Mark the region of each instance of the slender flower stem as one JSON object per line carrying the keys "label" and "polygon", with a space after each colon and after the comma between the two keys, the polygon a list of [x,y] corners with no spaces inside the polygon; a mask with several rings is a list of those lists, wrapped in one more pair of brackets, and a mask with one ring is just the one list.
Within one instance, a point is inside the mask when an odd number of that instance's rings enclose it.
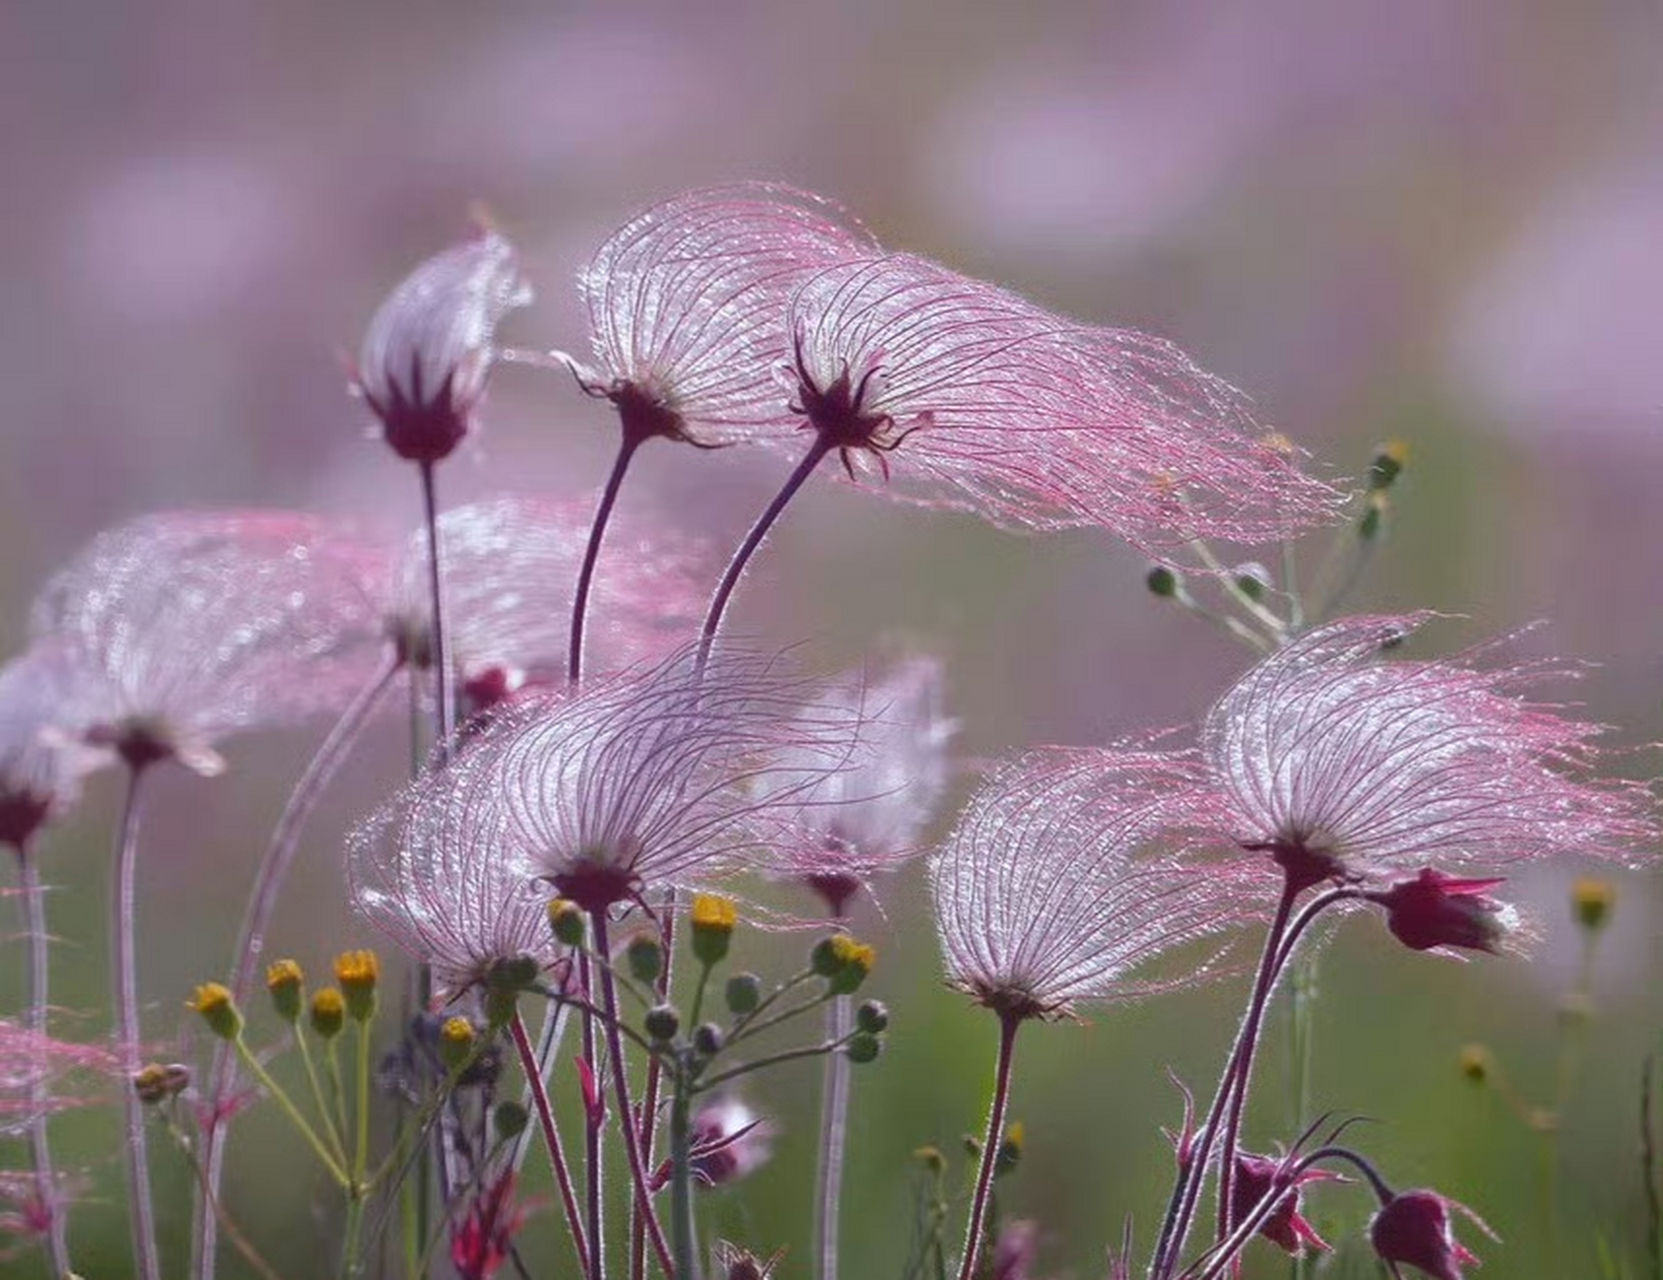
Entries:
{"label": "slender flower stem", "polygon": [[510,1024],[510,1031],[527,1081],[548,1149],[560,1196],[582,1275],[588,1276],[589,1256],[582,1225],[580,1211],[542,1075],[542,1064],[530,1041],[522,1018],[517,1011]]}
{"label": "slender flower stem", "polygon": [[[846,1054],[835,1051],[827,1057],[824,1068],[821,1128],[817,1180],[817,1211],[815,1223],[815,1244],[819,1280],[836,1280],[838,1272],[839,1208],[848,1117],[851,1065]],[[838,1041],[849,1035],[852,1013],[852,996],[840,995],[832,1000],[826,1012],[827,1040]]]}
{"label": "slender flower stem", "polygon": [[122,1068],[122,1090],[126,1137],[124,1145],[130,1222],[136,1274],[142,1280],[159,1280],[160,1275],[148,1165],[148,1145],[143,1105],[132,1084],[140,1065],[141,1046],[136,969],[136,876],[142,764],[130,764],[127,790],[117,835],[112,904],[112,984],[117,1009],[116,1030]]}
{"label": "slender flower stem", "polygon": [[1002,1135],[1010,1085],[1015,1038],[1020,1022],[1019,1017],[1006,1013],[1000,1015],[1000,1040],[994,1090],[967,1230],[959,1280],[971,1280],[975,1273],[983,1242],[987,1209]]}
{"label": "slender flower stem", "polygon": [[[640,1120],[640,1139],[645,1167],[653,1168],[657,1133],[657,1115],[663,1068],[662,1060],[654,1054],[649,1056]],[[672,985],[675,966],[675,910],[677,891],[672,885],[666,889],[661,911],[660,939],[664,959],[655,986],[658,1002],[666,1002]],[[645,1273],[645,1225],[638,1213],[631,1219],[630,1242],[630,1280],[643,1280]]]}
{"label": "slender flower stem", "polygon": [[[1268,932],[1247,1010],[1240,1026],[1198,1142],[1190,1150],[1176,1180],[1151,1263],[1150,1280],[1168,1280],[1190,1230],[1199,1196],[1211,1163],[1211,1154],[1223,1119],[1238,1096],[1236,1090],[1245,1084],[1244,1060],[1250,1056],[1250,1041],[1257,1035],[1260,1018],[1276,973],[1287,957],[1282,945],[1295,894],[1285,882],[1275,917]],[[1227,1216],[1230,1149],[1228,1141],[1220,1179],[1220,1213]]]}
{"label": "slender flower stem", "polygon": [[[27,942],[29,1002],[24,1026],[35,1035],[45,1037],[48,1031],[49,947],[44,896],[37,860],[25,843],[17,845],[20,885],[20,903]],[[43,1073],[35,1073],[29,1087],[30,1115],[29,1136],[37,1199],[48,1224],[46,1243],[55,1276],[72,1274],[63,1206],[59,1202],[50,1148],[46,1107],[48,1083]]]}
{"label": "slender flower stem", "polygon": [[594,573],[611,514],[628,468],[636,450],[644,440],[626,432],[623,437],[592,525],[574,591],[568,654],[568,683],[575,686],[580,682],[588,603]]}
{"label": "slender flower stem", "polygon": [[701,660],[708,657],[710,646],[719,630],[731,597],[748,563],[791,500],[831,449],[824,439],[818,437],[794,469],[781,489],[759,515],[730,561],[711,600],[701,631]]}
{"label": "slender flower stem", "polygon": [[331,1176],[343,1190],[350,1190],[352,1180],[345,1166],[337,1161],[329,1147],[286,1092],[269,1074],[239,1036],[235,1042],[235,1048],[252,1075],[302,1136]]}
{"label": "slender flower stem", "polygon": [[674,1256],[673,1280],[698,1280],[697,1252],[691,1190],[692,1177],[691,1152],[690,1082],[684,1061],[678,1061],[670,1107],[670,1137],[672,1160],[671,1199],[672,1233]]}
{"label": "slender flower stem", "polygon": [[671,1254],[652,1204],[647,1175],[633,1118],[621,1038],[614,1025],[618,1015],[616,985],[610,966],[604,959],[611,954],[607,930],[606,914],[604,909],[590,912],[591,917],[605,1010],[610,1020],[606,1025],[611,1071],[626,1154],[629,1163],[637,1211],[645,1221],[649,1237],[660,1264],[676,1280],[689,1280],[674,1273]]}
{"label": "slender flower stem", "polygon": [[[589,1069],[591,1086],[596,1095],[596,1104],[592,1108],[585,1096],[585,1179],[587,1235],[590,1251],[588,1267],[590,1280],[605,1280],[604,1221],[603,1134],[604,1112],[603,1091],[598,1079],[600,1067],[597,1056],[599,1040],[595,1030],[600,1019],[592,1009],[585,1009],[582,1023],[583,1059]],[[587,1001],[592,1005],[594,964],[588,951],[579,952],[579,979]]]}
{"label": "slender flower stem", "polygon": [[437,703],[436,727],[439,738],[434,748],[441,763],[448,761],[455,729],[455,704],[452,672],[448,656],[448,632],[443,604],[441,561],[434,465],[429,462],[420,465],[424,515],[428,552],[428,580],[432,618],[432,655]]}
{"label": "slender flower stem", "polygon": [[[571,1007],[565,1002],[550,1000],[535,1051],[536,1083],[546,1094],[551,1064],[557,1055],[564,1037]],[[522,1169],[527,1155],[533,1143],[529,1125],[515,1139],[510,1164],[517,1174]],[[533,1083],[529,1078],[522,1090],[522,1106],[529,1112],[534,1107]],[[587,1268],[588,1260],[586,1252],[580,1259],[581,1267]]]}
{"label": "slender flower stem", "polygon": [[[236,958],[230,986],[236,1002],[245,1002],[258,968],[270,922],[303,832],[324,793],[355,746],[401,665],[390,656],[367,685],[354,696],[317,749],[288,798],[255,875],[235,954]],[[216,1043],[208,1079],[209,1116],[204,1132],[201,1162],[205,1176],[197,1182],[195,1275],[205,1279],[215,1274],[218,1216],[209,1211],[205,1200],[219,1197],[229,1136],[224,1101],[234,1085],[235,1059],[226,1041]]]}

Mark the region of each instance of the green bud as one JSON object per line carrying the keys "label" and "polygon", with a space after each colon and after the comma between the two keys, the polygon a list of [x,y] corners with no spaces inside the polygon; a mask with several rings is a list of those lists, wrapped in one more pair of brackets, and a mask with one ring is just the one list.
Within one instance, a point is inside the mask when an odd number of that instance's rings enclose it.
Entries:
{"label": "green bud", "polygon": [[695,1051],[702,1057],[711,1058],[720,1053],[725,1041],[722,1029],[715,1024],[706,1022],[697,1027],[693,1033],[692,1042]]}
{"label": "green bud", "polygon": [[487,976],[487,986],[517,993],[527,989],[536,983],[541,974],[541,968],[536,958],[530,955],[521,955],[516,957],[500,960],[493,964]]}
{"label": "green bud", "polygon": [[675,1008],[667,1004],[661,1004],[648,1010],[644,1018],[644,1027],[649,1038],[655,1042],[666,1043],[675,1039],[680,1027],[679,1015]]}
{"label": "green bud", "polygon": [[864,1031],[858,1031],[850,1038],[844,1048],[844,1053],[853,1064],[863,1065],[874,1061],[881,1054],[882,1043],[877,1035]]}
{"label": "green bud", "polygon": [[859,1030],[875,1035],[884,1032],[888,1027],[890,1019],[888,1009],[881,1001],[869,1000],[864,1002],[857,1008],[855,1018],[856,1025]]}
{"label": "green bud", "polygon": [[1371,463],[1366,479],[1366,488],[1370,493],[1381,492],[1391,487],[1401,474],[1408,460],[1408,447],[1399,441],[1391,441],[1379,446]]}
{"label": "green bud", "polygon": [[240,1035],[243,1025],[242,1017],[233,1000],[230,990],[218,982],[199,985],[189,1006],[202,1017],[214,1035],[225,1040],[234,1040]]}
{"label": "green bud", "polygon": [[727,956],[737,921],[737,909],[734,902],[716,895],[700,894],[694,897],[690,910],[692,949],[699,962],[707,968],[713,967]]}
{"label": "green bud", "polygon": [[506,1141],[516,1137],[527,1128],[530,1118],[526,1108],[516,1101],[506,1100],[497,1104],[493,1111],[492,1124],[498,1141]]}
{"label": "green bud", "polygon": [[727,981],[725,989],[725,999],[728,1010],[737,1015],[744,1015],[753,1012],[761,1003],[761,979],[756,975],[748,972],[735,975]]}
{"label": "green bud", "polygon": [[582,910],[574,903],[564,898],[555,898],[549,902],[547,909],[551,930],[559,943],[568,947],[578,947],[583,944],[585,936],[585,920]]}
{"label": "green bud", "polygon": [[291,959],[282,959],[271,964],[267,970],[267,988],[275,1010],[280,1018],[291,1025],[297,1022],[304,1006],[304,978],[300,966]]}
{"label": "green bud", "polygon": [[663,970],[663,950],[657,937],[649,933],[641,932],[633,935],[627,942],[625,952],[627,966],[632,977],[643,985],[653,985]]}
{"label": "green bud", "polygon": [[1174,570],[1166,566],[1157,565],[1150,568],[1146,575],[1145,584],[1150,593],[1158,598],[1173,598],[1178,592],[1180,580]]}

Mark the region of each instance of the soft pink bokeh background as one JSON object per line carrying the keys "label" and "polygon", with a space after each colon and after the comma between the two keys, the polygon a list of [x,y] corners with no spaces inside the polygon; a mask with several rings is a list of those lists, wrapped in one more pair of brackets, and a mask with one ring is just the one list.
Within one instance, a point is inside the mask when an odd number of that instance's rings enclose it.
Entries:
{"label": "soft pink bokeh background", "polygon": [[[1078,317],[1159,330],[1242,387],[1331,474],[1356,474],[1379,438],[1401,436],[1414,450],[1394,538],[1355,603],[1454,611],[1444,643],[1548,618],[1519,648],[1590,659],[1578,696],[1629,745],[1663,735],[1663,324],[1663,85],[1656,73],[1663,14],[1656,4],[1143,0],[1134,4],[897,2],[524,5],[36,1],[10,7],[1,27],[0,376],[7,422],[0,440],[0,644],[21,644],[25,601],[42,578],[97,529],[148,509],[192,505],[315,504],[406,525],[416,515],[414,478],[370,441],[339,364],[381,295],[412,263],[458,236],[477,200],[520,245],[540,298],[504,336],[530,346],[582,343],[573,272],[631,208],[681,187],[741,177],[782,178],[846,201],[887,241],[992,278]],[[1094,741],[1194,717],[1244,659],[1211,631],[1146,599],[1137,556],[1097,538],[1015,539],[824,486],[796,511],[747,585],[740,624],[783,641],[810,635],[847,658],[884,632],[944,651],[970,755],[1041,740]],[[148,912],[186,940],[147,962],[158,1034],[205,961],[180,920],[228,937],[243,852],[264,828],[300,746],[246,748],[242,778],[210,793],[180,779],[157,814]],[[509,486],[579,493],[602,478],[613,424],[560,377],[508,368],[496,378],[487,433],[441,479],[451,499]],[[1551,923],[1537,967],[1439,970],[1477,1022],[1386,1042],[1437,1081],[1459,1041],[1536,1027],[1539,1056],[1576,948],[1563,923],[1563,875],[1545,872],[1522,885]],[[629,500],[651,502],[719,547],[734,538],[783,473],[779,457],[650,449]],[[1648,883],[1631,879],[1601,971],[1628,1038],[1604,1041],[1613,1082],[1628,1082],[1660,1011],[1645,979],[1659,958]],[[323,846],[301,888],[327,904],[292,921],[320,957],[347,927]],[[1078,1236],[1103,1205],[1036,1172],[1032,1210],[1056,1195],[1057,1230]],[[909,890],[885,927],[931,989],[929,939]],[[59,882],[102,886],[100,791]],[[1630,1133],[1626,1092],[1575,1149],[1592,1169]],[[937,1142],[974,1123],[981,1058],[953,1088],[950,1127],[903,1138]],[[1430,1178],[1451,1138],[1419,1132],[1400,1106],[1392,1113]],[[1633,1191],[1615,1185],[1590,1221],[1627,1231]],[[1148,1107],[1167,1107],[1147,1052],[1134,1058],[1151,1100],[1130,1112],[1145,1147]],[[1217,1032],[1200,1048],[1153,1049],[1205,1076]],[[331,820],[344,823],[380,778],[372,763]],[[1376,1108],[1337,1066],[1332,1105]],[[1084,1266],[1107,1230],[1054,1248]],[[1340,985],[1377,947],[1342,951],[1331,986]]]}

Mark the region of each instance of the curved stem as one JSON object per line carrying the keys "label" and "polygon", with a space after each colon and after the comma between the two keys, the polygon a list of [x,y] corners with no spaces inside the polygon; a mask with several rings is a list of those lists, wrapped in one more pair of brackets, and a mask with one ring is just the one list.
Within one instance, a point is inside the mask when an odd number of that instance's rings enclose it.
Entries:
{"label": "curved stem", "polygon": [[[303,832],[325,791],[349,755],[399,669],[400,662],[391,656],[342,712],[299,778],[276,824],[256,874],[238,940],[231,984],[234,999],[242,1005],[257,973],[268,928]],[[218,1218],[204,1202],[219,1197],[228,1142],[228,1118],[221,1105],[235,1083],[235,1059],[228,1042],[217,1040],[208,1076],[208,1110],[201,1160],[204,1178],[197,1180],[195,1275],[206,1278],[215,1275]]]}
{"label": "curved stem", "polygon": [[154,1217],[149,1180],[147,1138],[143,1106],[132,1084],[140,1066],[141,1047],[136,970],[136,864],[139,822],[140,783],[144,765],[130,765],[127,791],[117,834],[111,924],[112,984],[116,1007],[116,1032],[122,1068],[123,1109],[126,1132],[124,1148],[130,1221],[136,1273],[142,1280],[160,1280]]}
{"label": "curved stem", "polygon": [[[839,1209],[848,1115],[851,1065],[846,1053],[834,1052],[828,1056],[824,1069],[820,1144],[817,1174],[817,1211],[815,1225],[815,1248],[820,1280],[836,1280],[838,1272]],[[849,1034],[852,1011],[852,996],[840,995],[833,999],[826,1012],[827,1041],[839,1041]]]}
{"label": "curved stem", "polygon": [[594,572],[612,511],[629,465],[642,440],[625,432],[592,525],[574,591],[568,651],[568,682],[575,687],[581,679],[587,608]]}
{"label": "curved stem", "polygon": [[[1221,1122],[1241,1092],[1245,1092],[1245,1060],[1251,1057],[1250,1041],[1257,1035],[1260,1016],[1275,975],[1286,956],[1281,947],[1296,892],[1286,880],[1272,924],[1267,934],[1249,1003],[1199,1138],[1181,1165],[1152,1259],[1150,1273],[1152,1280],[1166,1280],[1188,1237]],[[1230,1161],[1228,1142],[1220,1179],[1219,1201],[1221,1222],[1227,1219]]]}
{"label": "curved stem", "polygon": [[441,562],[434,464],[427,462],[420,465],[424,516],[428,551],[428,579],[432,625],[432,654],[437,704],[436,723],[438,738],[435,749],[440,764],[448,761],[455,729],[454,680],[448,657],[448,634],[443,603]]}
{"label": "curved stem", "polygon": [[968,1225],[959,1280],[972,1280],[982,1247],[987,1208],[1004,1127],[1004,1118],[1009,1095],[1015,1036],[1021,1020],[1009,1014],[1000,1014],[1000,1040],[993,1095]]}
{"label": "curved stem", "polygon": [[649,1237],[660,1264],[674,1280],[692,1280],[674,1272],[671,1254],[655,1212],[633,1118],[621,1038],[614,1024],[618,1016],[616,985],[610,966],[605,960],[610,954],[605,910],[591,911],[596,954],[601,958],[598,966],[605,1008],[609,1021],[606,1025],[612,1080],[619,1111],[619,1119],[638,1212],[645,1221]]}
{"label": "curved stem", "polygon": [[582,1274],[588,1276],[589,1257],[577,1201],[542,1075],[542,1063],[531,1043],[521,1015],[517,1011],[510,1024],[510,1032],[519,1056],[546,1142],[567,1222]]}
{"label": "curved stem", "polygon": [[[49,946],[44,897],[37,861],[25,843],[17,847],[20,882],[20,902],[27,942],[29,1002],[24,1026],[42,1039],[48,1034]],[[30,1118],[29,1137],[37,1199],[48,1224],[46,1243],[55,1276],[71,1274],[64,1209],[58,1197],[48,1134],[47,1081],[43,1073],[36,1073],[29,1086]]]}
{"label": "curved stem", "polygon": [[[566,1002],[550,1000],[547,1006],[547,1011],[535,1050],[537,1081],[546,1094],[551,1064],[563,1040],[571,1008]],[[530,1129],[528,1125],[514,1140],[510,1163],[517,1175],[521,1169],[532,1145]],[[528,1080],[522,1090],[522,1105],[529,1113],[535,1105],[532,1082]],[[587,1269],[588,1259],[586,1253],[580,1260],[581,1267]]]}
{"label": "curved stem", "polygon": [[710,647],[721,625],[732,594],[750,560],[788,504],[830,450],[824,439],[818,437],[794,469],[781,489],[759,515],[730,561],[712,598],[701,631],[700,661],[707,659]]}

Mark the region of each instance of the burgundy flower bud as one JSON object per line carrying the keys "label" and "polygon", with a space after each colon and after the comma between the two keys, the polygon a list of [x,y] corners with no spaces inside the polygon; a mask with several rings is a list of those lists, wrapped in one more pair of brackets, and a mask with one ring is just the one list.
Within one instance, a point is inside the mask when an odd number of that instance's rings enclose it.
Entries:
{"label": "burgundy flower bud", "polygon": [[1363,895],[1386,910],[1388,930],[1405,945],[1418,951],[1439,947],[1456,947],[1495,953],[1507,931],[1512,910],[1505,904],[1484,895],[1484,891],[1503,882],[1502,878],[1465,879],[1447,876],[1432,868],[1424,868],[1415,879],[1398,882],[1386,890]]}
{"label": "burgundy flower bud", "polygon": [[496,233],[487,233],[426,260],[387,297],[368,327],[356,373],[357,387],[380,422],[388,445],[401,457],[421,463],[433,463],[449,455],[470,428],[474,411],[483,394],[492,358],[495,327],[506,313],[530,302],[530,292],[520,275],[513,246]]}
{"label": "burgundy flower bud", "polygon": [[[1319,1251],[1327,1251],[1331,1248],[1300,1213],[1301,1185],[1310,1182],[1331,1180],[1333,1175],[1314,1169],[1300,1174],[1287,1188],[1258,1229],[1258,1233],[1294,1257],[1301,1256],[1307,1244]],[[1239,1151],[1236,1157],[1234,1178],[1231,1191],[1233,1221],[1240,1222],[1250,1216],[1264,1198],[1287,1181],[1281,1177],[1283,1161]]]}
{"label": "burgundy flower bud", "polygon": [[1368,1227],[1371,1244],[1379,1257],[1389,1263],[1404,1263],[1418,1268],[1436,1280],[1463,1280],[1462,1266],[1478,1264],[1478,1258],[1455,1240],[1449,1213],[1451,1207],[1458,1209],[1493,1239],[1495,1234],[1467,1208],[1431,1190],[1417,1189],[1403,1192],[1391,1198],[1376,1214]]}

